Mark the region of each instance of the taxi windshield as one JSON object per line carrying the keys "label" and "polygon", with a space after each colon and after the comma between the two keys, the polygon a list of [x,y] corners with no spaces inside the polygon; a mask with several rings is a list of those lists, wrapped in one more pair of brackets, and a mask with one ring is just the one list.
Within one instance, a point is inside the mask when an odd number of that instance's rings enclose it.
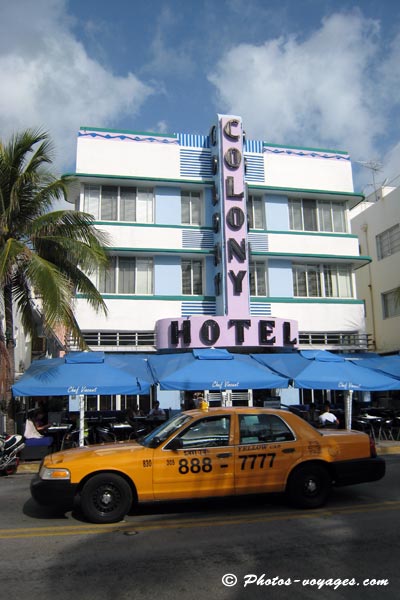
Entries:
{"label": "taxi windshield", "polygon": [[162,424],[155,429],[150,433],[137,441],[142,445],[146,447],[154,448],[158,446],[163,442],[168,439],[170,435],[179,429],[184,424],[191,420],[190,416],[186,414],[179,414]]}

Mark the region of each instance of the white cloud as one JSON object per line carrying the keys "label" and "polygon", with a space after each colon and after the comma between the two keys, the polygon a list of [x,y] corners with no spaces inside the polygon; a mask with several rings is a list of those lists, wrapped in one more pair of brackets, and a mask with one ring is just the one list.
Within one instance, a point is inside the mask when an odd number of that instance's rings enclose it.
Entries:
{"label": "white cloud", "polygon": [[56,166],[61,170],[74,168],[75,161],[76,133],[81,125],[110,126],[121,116],[136,113],[151,93],[151,89],[130,72],[123,77],[114,74],[88,55],[83,45],[76,38],[70,29],[73,22],[67,13],[65,0],[18,0],[14,3],[2,2],[2,17],[0,23],[0,81],[2,91],[0,95],[0,129],[3,140],[13,133],[27,127],[42,127],[49,131],[57,149]]}
{"label": "white cloud", "polygon": [[379,26],[377,22],[363,17],[358,10],[348,14],[334,14],[324,19],[319,30],[302,39],[295,36],[270,39],[262,45],[241,44],[228,49],[208,78],[216,86],[218,111],[242,115],[249,138],[255,136],[271,142],[335,148],[349,150],[354,158],[368,158],[376,155],[376,142],[383,135],[388,124],[384,111],[379,112],[379,101],[382,95],[377,89],[376,74],[380,68],[378,60],[379,48]]}

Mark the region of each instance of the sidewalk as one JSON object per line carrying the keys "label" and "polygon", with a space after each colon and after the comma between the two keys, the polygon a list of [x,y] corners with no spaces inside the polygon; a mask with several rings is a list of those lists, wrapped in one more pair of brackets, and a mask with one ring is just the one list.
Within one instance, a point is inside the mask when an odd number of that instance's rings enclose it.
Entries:
{"label": "sidewalk", "polygon": [[377,452],[378,455],[393,454],[400,454],[400,441],[386,441],[381,440],[383,441],[376,442],[376,446]]}
{"label": "sidewalk", "polygon": [[[381,441],[376,443],[377,452],[379,456],[391,454],[400,454],[400,441]],[[18,468],[17,473],[28,473],[35,474],[39,471],[40,463],[39,461],[28,461],[26,462],[21,462]]]}

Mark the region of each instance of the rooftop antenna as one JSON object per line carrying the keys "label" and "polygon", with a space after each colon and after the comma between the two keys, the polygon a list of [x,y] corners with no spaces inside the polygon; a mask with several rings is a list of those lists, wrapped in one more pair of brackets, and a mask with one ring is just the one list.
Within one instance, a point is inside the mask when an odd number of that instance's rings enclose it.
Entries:
{"label": "rooftop antenna", "polygon": [[375,177],[376,173],[377,173],[382,170],[383,166],[380,162],[371,160],[372,161],[355,161],[355,162],[372,171],[373,186],[375,198],[375,201],[378,201],[376,182],[376,178]]}

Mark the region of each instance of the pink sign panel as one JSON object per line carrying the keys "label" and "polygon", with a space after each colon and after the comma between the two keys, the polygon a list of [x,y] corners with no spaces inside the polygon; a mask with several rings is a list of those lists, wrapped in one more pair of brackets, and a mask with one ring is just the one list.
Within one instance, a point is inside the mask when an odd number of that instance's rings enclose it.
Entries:
{"label": "pink sign panel", "polygon": [[219,196],[221,200],[221,214],[223,226],[223,258],[225,269],[225,280],[222,285],[225,296],[225,315],[249,315],[249,265],[247,231],[246,202],[244,176],[243,130],[241,118],[235,117],[221,116],[219,123],[219,138],[220,142],[219,153],[219,163],[221,171]]}
{"label": "pink sign panel", "polygon": [[193,316],[189,318],[170,318],[158,320],[156,326],[157,348],[162,349],[172,348],[179,349],[187,349],[205,347],[275,347],[293,347],[297,344],[298,332],[297,321],[279,318],[267,317],[263,319],[252,317],[238,318],[227,316]]}

